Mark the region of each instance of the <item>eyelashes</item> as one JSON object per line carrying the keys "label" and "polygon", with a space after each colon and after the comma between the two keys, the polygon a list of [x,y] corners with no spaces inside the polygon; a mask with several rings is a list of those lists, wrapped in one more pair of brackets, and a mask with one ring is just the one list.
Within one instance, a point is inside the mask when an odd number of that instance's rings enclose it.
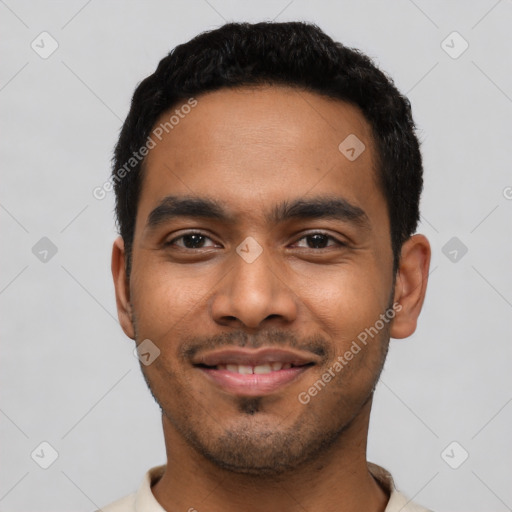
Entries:
{"label": "eyelashes", "polygon": [[[164,247],[177,247],[181,249],[193,251],[197,249],[208,249],[220,246],[209,236],[199,231],[190,231],[172,239],[164,243]],[[311,250],[319,250],[334,247],[347,247],[346,243],[329,234],[322,231],[312,231],[312,232],[304,234],[293,243],[296,245],[303,241],[308,245],[300,248]],[[308,242],[312,242],[311,246]]]}

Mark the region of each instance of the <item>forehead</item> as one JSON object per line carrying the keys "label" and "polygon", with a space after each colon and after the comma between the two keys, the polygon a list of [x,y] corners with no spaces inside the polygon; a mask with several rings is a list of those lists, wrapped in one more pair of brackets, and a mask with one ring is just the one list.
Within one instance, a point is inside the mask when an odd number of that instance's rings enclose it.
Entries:
{"label": "forehead", "polygon": [[376,181],[374,147],[370,126],[358,108],[344,102],[293,88],[278,86],[259,86],[220,90],[198,96],[194,108],[184,108],[179,104],[163,114],[155,125],[160,133],[146,159],[139,205],[138,218],[145,219],[155,205],[168,195],[204,196],[220,201],[250,216],[258,216],[255,199],[266,204],[265,214],[269,205],[319,194],[339,195],[358,206],[384,201]]}

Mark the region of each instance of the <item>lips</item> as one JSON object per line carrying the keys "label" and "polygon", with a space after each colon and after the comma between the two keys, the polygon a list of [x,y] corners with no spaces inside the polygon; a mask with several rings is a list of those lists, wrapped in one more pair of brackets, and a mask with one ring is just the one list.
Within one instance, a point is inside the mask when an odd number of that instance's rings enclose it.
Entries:
{"label": "lips", "polygon": [[237,365],[256,366],[264,364],[273,363],[291,364],[293,366],[300,366],[318,362],[319,357],[312,353],[289,349],[285,349],[265,348],[254,350],[242,348],[231,348],[227,349],[221,349],[200,355],[191,362],[196,365],[202,365],[211,367],[230,364]]}
{"label": "lips", "polygon": [[217,370],[225,370],[236,373],[243,374],[267,374],[273,371],[279,371],[283,369],[288,369],[292,367],[292,363],[270,362],[259,364],[254,366],[250,365],[226,364],[221,364],[217,365]]}
{"label": "lips", "polygon": [[289,349],[274,349],[266,348],[254,350],[239,348],[230,348],[206,353],[195,358],[193,363],[210,382],[226,392],[240,396],[260,396],[276,392],[288,384],[294,381],[311,367],[318,362],[318,358],[315,354]]}

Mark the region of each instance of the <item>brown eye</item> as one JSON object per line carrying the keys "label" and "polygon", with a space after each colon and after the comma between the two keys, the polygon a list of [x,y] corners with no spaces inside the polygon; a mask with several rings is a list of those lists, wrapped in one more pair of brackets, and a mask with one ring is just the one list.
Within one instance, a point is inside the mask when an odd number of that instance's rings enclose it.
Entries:
{"label": "brown eye", "polygon": [[[192,232],[180,236],[170,241],[165,244],[167,246],[171,246],[175,245],[182,248],[189,249],[198,249],[207,247],[211,247],[215,246],[214,242],[210,238],[205,235],[201,233],[196,232]],[[208,241],[212,243],[210,245],[206,245]]]}
{"label": "brown eye", "polygon": [[[314,233],[303,236],[297,243],[298,243],[300,247],[311,249],[323,249],[328,247],[332,247],[333,245],[344,246],[345,244],[339,241],[333,237],[324,233]],[[304,239],[306,242],[306,246],[300,244]],[[334,244],[329,244],[330,241],[335,242]]]}
{"label": "brown eye", "polygon": [[308,246],[312,248],[324,248],[328,245],[329,237],[325,235],[321,234],[314,234],[316,235],[311,235],[305,238],[308,240]]}

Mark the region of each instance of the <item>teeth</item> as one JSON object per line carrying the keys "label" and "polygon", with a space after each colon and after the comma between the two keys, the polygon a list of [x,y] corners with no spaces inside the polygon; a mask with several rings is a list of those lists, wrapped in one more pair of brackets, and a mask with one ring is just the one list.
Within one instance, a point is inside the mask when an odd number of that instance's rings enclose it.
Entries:
{"label": "teeth", "polygon": [[256,374],[266,374],[271,372],[272,370],[271,366],[268,364],[262,364],[264,365],[259,365],[254,367],[253,369],[253,373]]}
{"label": "teeth", "polygon": [[225,370],[236,373],[243,374],[266,374],[283,369],[288,369],[292,367],[291,363],[272,362],[254,366],[245,365],[229,364],[219,364],[217,367],[218,370]]}

